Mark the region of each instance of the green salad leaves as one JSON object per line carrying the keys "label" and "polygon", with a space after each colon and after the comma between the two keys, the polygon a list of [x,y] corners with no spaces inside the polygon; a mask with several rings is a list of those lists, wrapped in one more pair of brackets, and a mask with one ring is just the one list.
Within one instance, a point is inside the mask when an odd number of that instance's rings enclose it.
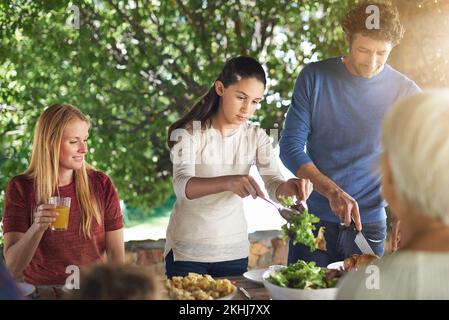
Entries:
{"label": "green salad leaves", "polygon": [[294,199],[292,197],[288,197],[280,195],[279,198],[279,202],[285,207],[289,208],[295,205]]}
{"label": "green salad leaves", "polygon": [[325,251],[326,249],[326,243],[324,237],[324,227],[320,227],[317,238],[315,237],[313,232],[316,228],[315,224],[317,224],[320,220],[319,218],[311,213],[309,213],[307,209],[297,206],[292,197],[288,197],[280,196],[279,199],[283,206],[303,212],[282,226],[282,237],[285,242],[290,237],[294,244],[300,243],[308,246],[311,252],[315,251],[317,249]]}
{"label": "green salad leaves", "polygon": [[319,289],[336,287],[335,286],[338,280],[338,275],[331,272],[327,269],[316,266],[316,262],[306,262],[300,259],[299,261],[271,274],[267,279],[271,283],[277,286],[300,289]]}

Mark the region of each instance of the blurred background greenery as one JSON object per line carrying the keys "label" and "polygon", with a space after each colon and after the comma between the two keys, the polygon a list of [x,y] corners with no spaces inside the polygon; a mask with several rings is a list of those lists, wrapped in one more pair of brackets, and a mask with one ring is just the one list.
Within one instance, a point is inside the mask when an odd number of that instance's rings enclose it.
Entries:
{"label": "blurred background greenery", "polygon": [[[150,217],[169,214],[174,201],[171,183],[171,165],[169,151],[165,144],[167,127],[191,106],[193,101],[209,88],[226,60],[237,55],[249,55],[258,59],[267,68],[269,87],[260,108],[251,120],[266,129],[281,127],[296,78],[304,64],[345,53],[345,48],[339,21],[346,8],[358,1],[350,0],[259,1],[251,0],[214,1],[200,0],[129,0],[55,1],[29,0],[1,1],[0,7],[0,211],[3,206],[4,191],[9,180],[27,167],[31,149],[32,133],[37,116],[50,104],[63,102],[75,105],[91,117],[93,125],[90,133],[88,162],[107,173],[113,180],[126,207],[125,222],[129,227]],[[396,0],[402,19],[407,28],[406,38],[391,56],[389,63],[424,87],[448,86],[449,62],[448,18],[449,14],[448,1],[418,1]],[[79,9],[79,29],[73,27],[73,5]]]}

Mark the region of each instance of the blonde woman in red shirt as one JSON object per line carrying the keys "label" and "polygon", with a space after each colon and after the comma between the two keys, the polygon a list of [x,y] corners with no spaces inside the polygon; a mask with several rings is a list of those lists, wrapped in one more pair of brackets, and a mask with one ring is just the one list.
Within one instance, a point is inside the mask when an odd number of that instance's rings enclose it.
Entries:
{"label": "blonde woman in red shirt", "polygon": [[[113,184],[106,174],[96,170],[85,161],[84,157],[88,151],[87,142],[90,121],[78,108],[67,104],[58,104],[48,107],[40,116],[35,127],[32,153],[29,167],[23,174],[13,177],[7,188],[3,216],[4,238],[4,253],[6,265],[12,274],[16,276],[23,275],[25,281],[37,285],[63,285],[71,274],[73,267],[81,267],[102,260],[118,263],[124,262],[123,224],[118,196]],[[68,229],[63,231],[52,231],[50,227],[58,215],[54,205],[48,204],[51,196],[71,197]]]}

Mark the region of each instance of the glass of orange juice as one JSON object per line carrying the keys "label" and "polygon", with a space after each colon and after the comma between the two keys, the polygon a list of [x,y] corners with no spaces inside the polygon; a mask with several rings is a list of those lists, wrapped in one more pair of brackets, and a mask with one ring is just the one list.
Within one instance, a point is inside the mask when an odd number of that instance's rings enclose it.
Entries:
{"label": "glass of orange juice", "polygon": [[58,217],[56,219],[52,224],[51,226],[51,230],[56,231],[63,231],[67,230],[68,226],[70,209],[71,198],[69,197],[60,197],[54,196],[56,197],[50,197],[49,200],[49,204],[53,204],[57,207],[55,207],[55,211],[59,213]]}

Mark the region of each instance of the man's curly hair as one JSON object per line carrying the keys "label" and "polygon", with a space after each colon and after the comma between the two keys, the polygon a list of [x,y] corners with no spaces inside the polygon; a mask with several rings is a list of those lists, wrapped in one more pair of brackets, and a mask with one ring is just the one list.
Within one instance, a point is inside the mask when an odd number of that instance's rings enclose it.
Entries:
{"label": "man's curly hair", "polygon": [[[399,14],[397,8],[389,1],[375,0],[367,1],[365,0],[349,11],[342,19],[342,27],[344,32],[348,35],[351,40],[355,34],[359,33],[363,35],[377,40],[390,41],[394,46],[398,44],[403,37],[404,33],[404,28],[399,19]],[[366,8],[371,5],[378,6],[380,15],[379,20],[380,24],[378,29],[368,29],[366,26],[366,22],[371,13],[366,13]]]}

